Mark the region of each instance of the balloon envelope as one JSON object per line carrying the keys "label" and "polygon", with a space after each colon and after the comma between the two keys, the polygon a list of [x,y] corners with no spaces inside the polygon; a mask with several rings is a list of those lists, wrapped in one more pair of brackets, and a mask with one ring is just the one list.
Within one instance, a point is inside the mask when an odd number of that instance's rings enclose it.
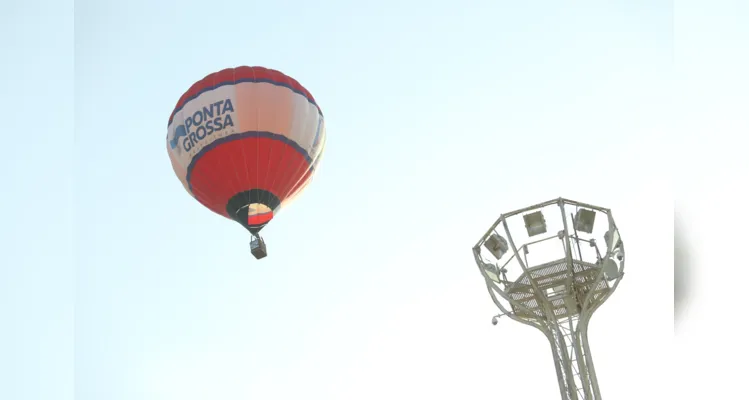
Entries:
{"label": "balloon envelope", "polygon": [[323,115],[313,97],[300,83],[278,71],[264,68],[244,66],[212,73],[194,84],[181,96],[169,118],[167,137],[167,149],[174,171],[187,191],[203,205],[218,214],[237,221],[251,232],[257,233],[290,201],[307,186],[321,158],[326,140]]}

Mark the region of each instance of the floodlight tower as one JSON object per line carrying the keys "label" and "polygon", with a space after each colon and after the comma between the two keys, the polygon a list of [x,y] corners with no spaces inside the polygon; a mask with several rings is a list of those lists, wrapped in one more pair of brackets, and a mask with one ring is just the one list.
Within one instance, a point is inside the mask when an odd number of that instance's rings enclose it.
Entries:
{"label": "floodlight tower", "polygon": [[550,341],[562,400],[601,400],[601,396],[587,338],[588,323],[593,314],[615,290],[623,276],[624,260],[624,248],[610,210],[560,198],[504,214],[499,218],[473,248],[473,252],[492,299],[501,312],[491,320],[496,325],[500,317],[504,316],[539,329]]}

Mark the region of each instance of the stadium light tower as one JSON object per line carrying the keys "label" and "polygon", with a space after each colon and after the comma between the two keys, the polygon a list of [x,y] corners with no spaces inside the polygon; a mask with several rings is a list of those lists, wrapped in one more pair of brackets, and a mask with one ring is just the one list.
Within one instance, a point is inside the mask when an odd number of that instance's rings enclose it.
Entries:
{"label": "stadium light tower", "polygon": [[473,248],[474,257],[486,282],[491,298],[502,312],[491,320],[496,325],[500,317],[504,316],[539,329],[550,341],[562,400],[601,400],[601,396],[588,342],[587,329],[591,316],[615,290],[623,276],[624,260],[624,248],[610,210],[561,198],[503,214],[499,218]]}

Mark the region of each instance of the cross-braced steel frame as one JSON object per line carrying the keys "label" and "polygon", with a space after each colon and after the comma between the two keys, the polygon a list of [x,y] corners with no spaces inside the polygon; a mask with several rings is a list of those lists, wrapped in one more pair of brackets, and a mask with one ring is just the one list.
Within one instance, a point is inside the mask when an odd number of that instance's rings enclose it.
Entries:
{"label": "cross-braced steel frame", "polygon": [[[564,400],[601,400],[601,396],[588,342],[588,325],[592,315],[616,289],[623,275],[624,261],[624,248],[610,210],[600,207],[560,198],[501,215],[494,224],[473,248],[475,259],[484,278],[491,297],[502,313],[494,318],[505,315],[514,320],[539,329],[550,341],[561,395]],[[540,238],[528,234],[528,242],[519,244],[514,240],[514,236],[508,225],[508,219],[543,209],[553,208],[558,205],[562,222],[560,230]],[[582,209],[589,210],[603,216],[608,224],[603,240],[605,248],[604,253],[595,238],[577,230],[576,217],[571,211]],[[530,247],[539,243],[554,240],[562,241],[560,257],[552,256],[550,260],[532,266],[528,264],[527,257]],[[498,253],[487,252],[487,242],[493,235],[494,245],[498,240],[505,244],[505,254],[492,260],[490,255]],[[509,263],[520,266],[519,276],[513,280],[506,277]],[[584,257],[581,245],[595,250],[593,257]]]}

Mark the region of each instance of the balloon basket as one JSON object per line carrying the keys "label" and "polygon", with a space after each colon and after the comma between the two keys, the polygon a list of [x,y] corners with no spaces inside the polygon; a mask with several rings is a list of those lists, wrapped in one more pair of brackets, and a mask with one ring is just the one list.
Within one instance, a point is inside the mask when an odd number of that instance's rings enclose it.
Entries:
{"label": "balloon basket", "polygon": [[259,260],[267,256],[267,252],[266,245],[262,237],[253,235],[250,244],[251,252],[254,257]]}

